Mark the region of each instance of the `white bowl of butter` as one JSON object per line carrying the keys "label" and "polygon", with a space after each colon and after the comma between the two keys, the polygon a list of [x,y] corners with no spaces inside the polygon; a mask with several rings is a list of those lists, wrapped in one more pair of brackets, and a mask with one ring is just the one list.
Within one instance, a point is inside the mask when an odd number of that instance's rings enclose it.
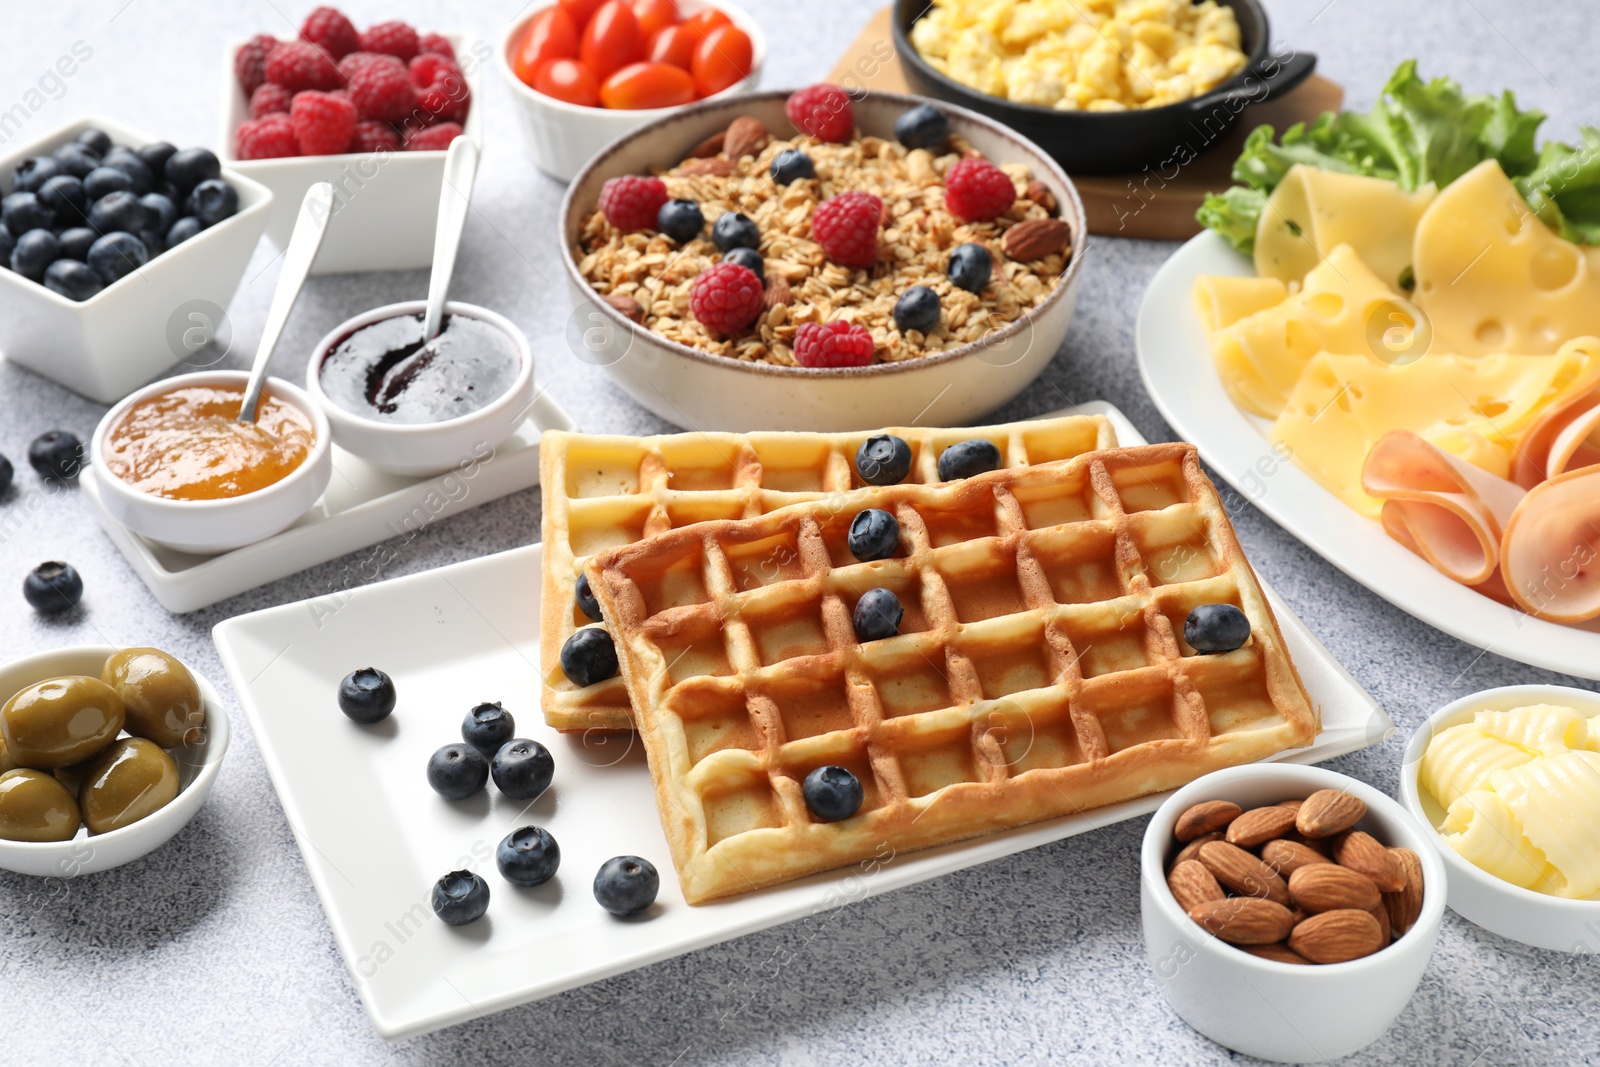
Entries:
{"label": "white bowl of butter", "polygon": [[1409,741],[1401,771],[1401,796],[1408,809],[1431,829],[1429,837],[1449,871],[1448,906],[1466,919],[1494,933],[1535,947],[1574,953],[1600,953],[1600,694],[1568,686],[1526,685],[1489,689],[1457,700],[1436,711]]}

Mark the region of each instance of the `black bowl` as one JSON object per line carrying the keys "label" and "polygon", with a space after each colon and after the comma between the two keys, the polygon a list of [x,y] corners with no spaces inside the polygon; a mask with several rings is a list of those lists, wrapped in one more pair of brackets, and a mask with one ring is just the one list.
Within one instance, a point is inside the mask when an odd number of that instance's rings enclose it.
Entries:
{"label": "black bowl", "polygon": [[1228,135],[1245,106],[1273,99],[1300,85],[1315,69],[1316,56],[1285,49],[1271,50],[1268,17],[1259,0],[1217,0],[1235,11],[1247,63],[1239,73],[1202,96],[1159,107],[1113,112],[1064,111],[1013,102],[972,89],[936,71],[922,58],[909,38],[911,26],[930,9],[929,0],[896,0],[893,15],[893,41],[910,88],[917,94],[949,100],[1008,125],[1044,149],[1070,173],[1099,174],[1135,172],[1150,167],[1181,166]]}

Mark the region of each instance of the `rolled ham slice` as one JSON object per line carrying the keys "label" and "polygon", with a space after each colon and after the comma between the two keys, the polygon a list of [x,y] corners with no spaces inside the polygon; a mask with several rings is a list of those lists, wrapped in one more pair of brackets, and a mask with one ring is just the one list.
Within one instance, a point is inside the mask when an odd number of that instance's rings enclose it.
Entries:
{"label": "rolled ham slice", "polygon": [[1529,489],[1566,471],[1600,464],[1600,389],[1574,396],[1545,412],[1528,427],[1517,446],[1513,476],[1520,485]]}
{"label": "rolled ham slice", "polygon": [[1531,488],[1505,524],[1501,548],[1502,576],[1516,605],[1536,617],[1559,623],[1577,623],[1600,617],[1600,464],[1564,472]]}

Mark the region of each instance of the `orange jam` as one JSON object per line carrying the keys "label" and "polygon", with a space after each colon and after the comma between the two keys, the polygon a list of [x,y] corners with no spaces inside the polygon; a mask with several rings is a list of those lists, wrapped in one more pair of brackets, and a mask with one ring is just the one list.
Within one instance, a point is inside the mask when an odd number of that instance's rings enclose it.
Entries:
{"label": "orange jam", "polygon": [[237,422],[243,399],[243,387],[193,386],[177,388],[131,406],[108,434],[106,462],[119,479],[141,491],[168,499],[209,500],[236,497],[259,490],[284,479],[305,461],[316,441],[311,419],[298,408],[264,390],[254,425]]}

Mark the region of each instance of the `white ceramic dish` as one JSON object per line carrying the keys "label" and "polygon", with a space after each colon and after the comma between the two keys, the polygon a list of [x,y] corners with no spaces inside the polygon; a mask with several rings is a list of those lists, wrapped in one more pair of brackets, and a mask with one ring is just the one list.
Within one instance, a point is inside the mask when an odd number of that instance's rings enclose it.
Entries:
{"label": "white ceramic dish", "polygon": [[[335,189],[335,212],[312,268],[313,273],[408,270],[426,267],[431,264],[445,151],[355,153],[262,160],[238,160],[236,153],[238,125],[249,117],[248,103],[234,73],[233,59],[243,40],[233,40],[226,46],[223,59],[222,124],[217,140],[219,157],[228,166],[269,188],[278,200],[266,225],[266,236],[277,249],[285,248],[306,189],[316,182],[329,181]],[[463,33],[443,33],[455,50],[473,100],[462,132],[482,150],[486,101],[480,71],[492,57],[490,43]]]}
{"label": "white ceramic dish", "polygon": [[1521,685],[1485,690],[1449,703],[1431,715],[1409,740],[1400,773],[1400,796],[1412,815],[1427,827],[1426,836],[1449,872],[1449,907],[1469,921],[1503,937],[1540,948],[1571,953],[1600,953],[1600,900],[1570,900],[1532,891],[1503,881],[1460,856],[1437,832],[1446,815],[1441,805],[1419,782],[1420,764],[1430,739],[1443,729],[1471,721],[1478,710],[1503,710],[1543,703],[1572,706],[1587,716],[1600,715],[1600,694],[1569,687],[1545,685]]}
{"label": "white ceramic dish", "polygon": [[577,430],[577,424],[547,392],[540,391],[528,419],[484,459],[433,478],[409,478],[379,470],[335,445],[332,450],[332,477],[319,503],[287,530],[234,551],[213,555],[185,553],[152,543],[113,520],[103,502],[103,492],[92,468],[80,474],[80,487],[101,527],[164,609],[174,613],[190,612],[371,545],[376,549],[352,563],[335,583],[336,593],[376,577],[404,551],[404,544],[432,523],[539,483],[539,438],[544,429]]}
{"label": "white ceramic dish", "polygon": [[[229,744],[229,721],[213,684],[191,668],[202,695],[206,720],[201,740],[170,750],[179,768],[179,793],[170,803],[131,825],[96,836],[81,828],[76,838],[61,842],[17,842],[0,840],[0,868],[33,876],[72,877],[111,869],[139,858],[162,846],[182,829],[200,809],[215,780]],[[0,668],[0,703],[30,684],[65,675],[88,675],[97,678],[115,646],[74,646],[31,655]]]}
{"label": "white ceramic dish", "polygon": [[[496,64],[514,100],[532,149],[533,162],[544,172],[565,183],[569,182],[604,145],[682,107],[635,110],[618,110],[569,104],[534,90],[515,75],[511,57],[529,22],[551,4],[540,2],[510,24],[496,51]],[[751,15],[725,0],[680,0],[677,7],[685,18],[709,6],[727,13],[730,21],[750,37],[752,48],[752,69],[744,79],[706,99],[719,100],[757,87],[766,55],[766,40],[759,24]]]}
{"label": "white ceramic dish", "polygon": [[[535,545],[226,620],[212,632],[367,1012],[385,1037],[405,1036],[464,1021],[743,934],[1152,811],[1162,798],[1152,796],[864,868],[851,868],[692,909],[683,902],[660,827],[642,747],[632,735],[562,735],[546,727],[538,711],[540,545]],[[429,791],[422,770],[431,751],[458,738],[461,716],[472,702],[502,698],[517,718],[517,734],[545,743],[556,759],[556,778],[549,793],[527,807],[496,794],[454,806]],[[1313,746],[1285,754],[1287,760],[1314,762],[1379,743],[1393,730],[1389,719],[1286,607],[1268,592],[1292,655],[1323,717],[1324,731]],[[649,858],[663,874],[659,903],[646,921],[617,922],[594,904],[589,885],[601,861],[625,852]],[[530,822],[547,827],[562,846],[562,867],[553,884],[519,892],[499,878],[491,851],[506,832]],[[434,920],[427,902],[432,882],[448,870],[465,865],[481,870],[492,887],[491,912],[482,926],[453,930]],[[368,730],[345,721],[334,704],[334,688],[345,673],[368,664],[393,673],[400,703],[387,725]],[[1138,441],[1125,419],[1115,416],[1125,441]]]}
{"label": "white ceramic dish", "polygon": [[[70,300],[7,269],[0,269],[0,349],[9,361],[39,373],[98,403],[111,404],[190,355],[185,333],[202,320],[208,333],[218,325],[211,320],[231,303],[272,208],[273,192],[224,160],[222,177],[233,185],[240,201],[237,213],[169,251],[155,256],[144,266],[83,302]],[[0,170],[7,192],[16,165],[30,156],[46,155],[90,126],[104,130],[117,143],[138,147],[161,140],[111,120],[92,115],[66,124],[39,139],[0,155]]]}
{"label": "white ceramic dish", "polygon": [[110,409],[97,426],[90,443],[90,465],[100,485],[100,503],[113,520],[157,544],[189,553],[216,553],[240,548],[278,533],[292,525],[322,497],[332,474],[332,433],[321,407],[296,385],[269,377],[264,394],[278,397],[305,413],[312,422],[315,438],[311,452],[299,466],[277,482],[241,496],[214,500],[173,500],[140,491],[119,479],[106,464],[108,434],[134,404],[177,388],[204,386],[245,386],[250,372],[235,370],[202,371],[158,381],[135,392]]}
{"label": "white ceramic dish", "polygon": [[[597,296],[581,276],[573,251],[584,217],[593,210],[605,179],[677,162],[689,148],[741,116],[755,116],[776,132],[794,129],[783,111],[789,91],[764,91],[733,99],[692,105],[640,129],[604,149],[571,184],[561,207],[563,262],[575,309],[568,326],[568,342],[579,359],[605,368],[634,399],[665,420],[688,429],[848,431],[891,425],[951,426],[967,424],[1011,399],[1033,381],[1058,352],[1071,321],[1088,232],[1077,191],[1056,163],[1020,135],[986,117],[940,102],[953,130],[996,163],[1022,163],[1053,192],[1072,231],[1074,255],[1043,305],[978,341],[914,360],[844,369],[809,369],[737,361],[667,340],[634,323]],[[851,103],[857,127],[870,136],[892,137],[895,118],[925,99],[875,90]]]}
{"label": "white ceramic dish", "polygon": [[[1200,778],[1168,796],[1147,826],[1141,850],[1141,914],[1148,955],[1162,993],[1180,1017],[1211,1040],[1248,1055],[1279,1062],[1321,1062],[1350,1055],[1376,1040],[1403,1011],[1420,982],[1438,937],[1446,896],[1446,871],[1415,820],[1391,798],[1363,782],[1326,769],[1276,763],[1225,769]],[[1202,800],[1230,800],[1246,808],[1304,797],[1323,788],[1342,789],[1365,801],[1369,813],[1359,825],[1388,846],[1410,848],[1418,854],[1425,874],[1421,914],[1410,931],[1376,954],[1344,963],[1306,966],[1258,959],[1202,931],[1180,908],[1165,882],[1165,864],[1173,845],[1172,829],[1181,812]]]}
{"label": "white ceramic dish", "polygon": [[1249,260],[1208,231],[1190,240],[1158,271],[1145,294],[1137,320],[1136,344],[1141,375],[1153,401],[1179,436],[1196,444],[1204,460],[1268,516],[1349,576],[1422,621],[1475,646],[1530,665],[1589,679],[1600,679],[1600,622],[1571,627],[1547,622],[1498,603],[1451,580],[1386,535],[1379,524],[1356,513],[1274,449],[1267,437],[1268,421],[1240,411],[1227,396],[1218,377],[1192,298],[1192,281],[1201,274],[1244,275],[1253,273]]}

